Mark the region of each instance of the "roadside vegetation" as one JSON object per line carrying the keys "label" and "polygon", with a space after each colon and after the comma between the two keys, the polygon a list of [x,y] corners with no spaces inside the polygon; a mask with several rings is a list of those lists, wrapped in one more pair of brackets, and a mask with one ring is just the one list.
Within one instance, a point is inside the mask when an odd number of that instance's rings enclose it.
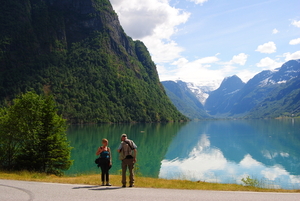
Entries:
{"label": "roadside vegetation", "polygon": [[[224,184],[216,183],[200,182],[196,182],[184,180],[171,180],[154,178],[142,177],[137,177],[136,180],[135,187],[144,188],[154,188],[177,189],[207,190],[230,191],[244,191],[267,192],[277,192],[296,193],[300,193],[300,189],[296,190],[272,189],[260,188],[252,186],[246,186],[235,184]],[[32,181],[41,182],[60,183],[93,185],[100,185],[100,174],[85,175],[69,176],[61,176],[51,175],[43,173],[37,173],[25,171],[11,172],[6,172],[2,171],[0,174],[0,179],[15,180]],[[110,183],[114,186],[121,186],[121,175],[110,175]]]}

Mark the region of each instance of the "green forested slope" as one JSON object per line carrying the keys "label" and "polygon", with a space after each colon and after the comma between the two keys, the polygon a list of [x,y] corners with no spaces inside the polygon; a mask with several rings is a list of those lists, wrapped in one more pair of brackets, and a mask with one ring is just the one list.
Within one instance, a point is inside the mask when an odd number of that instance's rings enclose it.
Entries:
{"label": "green forested slope", "polygon": [[15,0],[5,1],[1,0],[0,15],[0,100],[2,105],[9,103],[12,98],[21,93],[31,90],[41,93],[52,93],[57,101],[60,113],[72,123],[122,122],[169,121],[187,120],[173,105],[167,97],[163,88],[159,81],[155,65],[151,59],[149,52],[142,42],[133,40],[125,34],[108,0]]}
{"label": "green forested slope", "polygon": [[252,109],[246,117],[249,118],[265,118],[288,117],[296,117],[300,116],[300,78],[297,77],[275,89],[258,105]]}

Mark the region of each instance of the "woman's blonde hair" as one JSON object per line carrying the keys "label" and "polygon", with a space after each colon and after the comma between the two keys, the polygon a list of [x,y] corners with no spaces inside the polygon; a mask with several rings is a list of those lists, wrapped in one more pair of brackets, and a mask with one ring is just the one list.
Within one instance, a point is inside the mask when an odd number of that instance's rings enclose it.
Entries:
{"label": "woman's blonde hair", "polygon": [[105,138],[103,138],[102,141],[102,143],[107,142],[108,144],[108,140]]}

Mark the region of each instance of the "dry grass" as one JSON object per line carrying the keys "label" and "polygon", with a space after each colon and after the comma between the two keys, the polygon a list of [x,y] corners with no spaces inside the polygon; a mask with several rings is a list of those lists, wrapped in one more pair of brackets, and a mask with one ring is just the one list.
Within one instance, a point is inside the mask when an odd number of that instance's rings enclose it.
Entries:
{"label": "dry grass", "polygon": [[[300,190],[269,189],[265,189],[252,187],[242,186],[244,185],[230,184],[211,183],[203,182],[195,182],[183,180],[171,180],[161,179],[142,177],[136,177],[135,186],[145,188],[160,188],[183,189],[206,190],[234,191],[245,191],[268,192],[281,192],[300,193]],[[32,181],[58,183],[81,184],[96,185],[100,185],[100,174],[87,175],[71,176],[73,177],[67,176],[60,177],[53,175],[48,175],[40,173],[33,173],[26,171],[19,172],[0,172],[0,179]],[[115,186],[121,186],[121,175],[110,175],[110,183]]]}

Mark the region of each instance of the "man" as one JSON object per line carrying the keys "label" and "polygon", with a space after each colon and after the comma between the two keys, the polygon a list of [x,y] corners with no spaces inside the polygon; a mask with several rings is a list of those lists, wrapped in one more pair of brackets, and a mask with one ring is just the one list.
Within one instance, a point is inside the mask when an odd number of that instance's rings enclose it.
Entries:
{"label": "man", "polygon": [[121,137],[121,142],[119,146],[118,151],[120,155],[120,160],[122,160],[122,187],[126,187],[126,175],[127,167],[128,167],[130,175],[129,176],[129,187],[133,187],[134,185],[134,175],[133,171],[134,167],[134,163],[138,160],[136,160],[137,152],[137,147],[133,141],[128,139],[126,134],[122,134]]}

